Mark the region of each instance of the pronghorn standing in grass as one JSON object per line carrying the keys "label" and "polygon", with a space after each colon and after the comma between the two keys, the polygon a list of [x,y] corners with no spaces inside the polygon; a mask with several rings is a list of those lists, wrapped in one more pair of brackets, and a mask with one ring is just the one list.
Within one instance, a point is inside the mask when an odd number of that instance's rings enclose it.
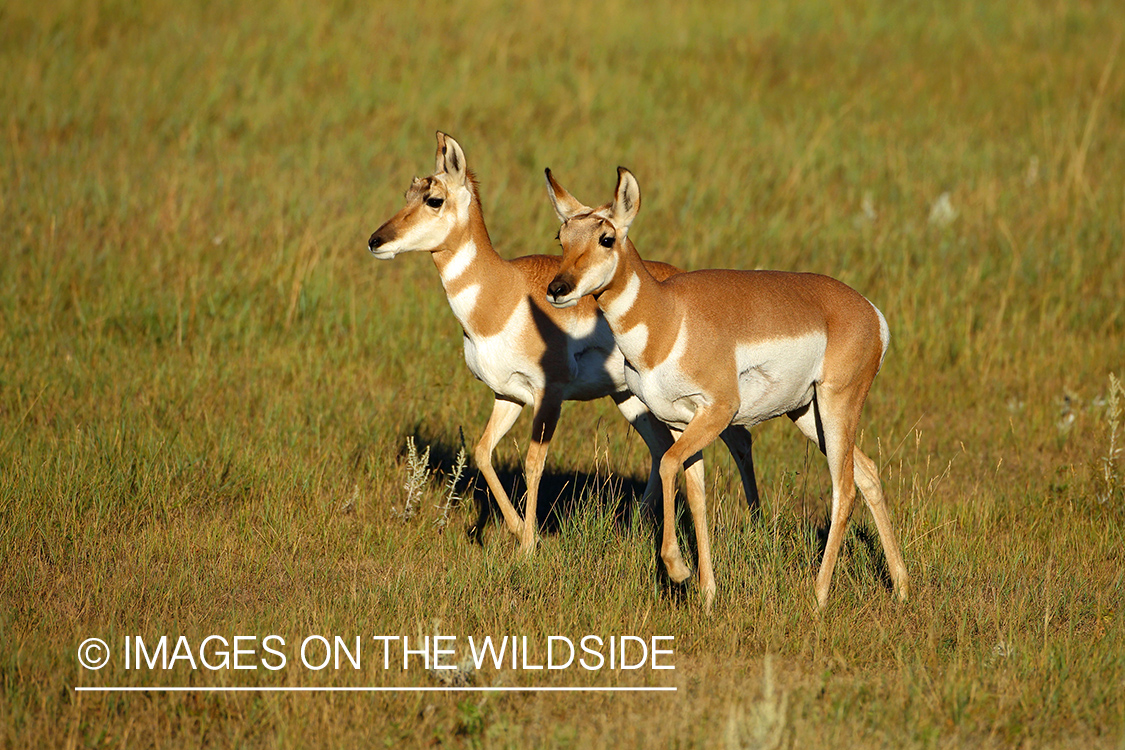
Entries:
{"label": "pronghorn standing in grass", "polygon": [[[659,492],[658,459],[673,441],[671,434],[625,387],[623,358],[605,321],[591,299],[562,311],[546,303],[546,287],[560,269],[558,256],[525,256],[508,262],[494,251],[483,218],[476,180],[467,167],[464,152],[454,139],[438,131],[435,174],[414,179],[406,194],[406,206],[370,235],[369,249],[378,259],[389,259],[405,251],[430,252],[454,314],[462,326],[465,359],[472,373],[491,388],[496,396],[492,413],[473,455],[503,514],[508,529],[520,539],[520,551],[531,554],[536,545],[538,484],[563,401],[593,399],[609,395],[646,442],[653,457],[645,498],[652,503]],[[525,464],[527,503],[523,522],[512,505],[491,463],[494,448],[515,422],[525,404],[534,407],[533,428]],[[749,504],[756,509],[758,502],[748,429],[727,430],[723,435],[739,469]],[[679,271],[664,263],[647,263],[645,272],[660,280]]]}
{"label": "pronghorn standing in grass", "polygon": [[601,309],[626,360],[626,384],[661,421],[682,432],[660,460],[664,519],[661,556],[671,578],[678,582],[690,577],[676,540],[674,493],[677,474],[684,462],[689,503],[696,531],[700,582],[706,608],[710,610],[715,588],[711,564],[702,462],[693,458],[731,425],[751,426],[784,413],[827,455],[833,489],[829,536],[815,587],[818,606],[824,607],[858,483],[877,526],[898,598],[908,595],[908,575],[884,500],[875,463],[854,445],[861,410],[885,353],[890,335],[883,315],[865,298],[841,282],[822,275],[759,271],[702,270],[659,280],[650,273],[626,235],[640,208],[640,188],[631,172],[620,167],[614,201],[595,210],[579,203],[546,172],[549,195],[562,224],[559,235],[564,254],[558,274],[548,287],[548,300],[563,309],[592,295]]}

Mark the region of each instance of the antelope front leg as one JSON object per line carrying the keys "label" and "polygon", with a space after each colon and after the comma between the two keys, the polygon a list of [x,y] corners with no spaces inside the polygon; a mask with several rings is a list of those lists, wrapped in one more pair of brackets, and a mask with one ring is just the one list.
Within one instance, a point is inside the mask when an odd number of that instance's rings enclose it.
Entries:
{"label": "antelope front leg", "polygon": [[[684,580],[689,574],[681,556],[675,536],[674,501],[674,479],[679,467],[686,464],[685,471],[689,504],[695,528],[699,566],[700,589],[703,595],[705,612],[710,612],[714,598],[715,584],[711,561],[702,454],[703,448],[712,443],[729,424],[737,409],[712,406],[707,409],[699,409],[685,430],[680,434],[661,460],[661,478],[664,485],[665,524],[662,548],[662,557],[670,576],[677,582]],[[678,573],[684,573],[680,578],[676,577]]]}
{"label": "antelope front leg", "polygon": [[642,502],[646,512],[656,516],[656,504],[662,498],[659,464],[661,458],[667,449],[673,442],[671,431],[651,413],[641,400],[631,393],[625,392],[613,395],[614,401],[631,426],[640,434],[650,452],[651,460],[650,475],[644,491]]}
{"label": "antelope front leg", "polygon": [[748,508],[752,517],[759,518],[761,513],[760,502],[752,456],[752,438],[749,429],[741,426],[730,425],[721,433],[720,437],[727,446],[734,460],[739,471]]}
{"label": "antelope front leg", "polygon": [[537,404],[533,422],[532,436],[525,463],[525,475],[527,487],[527,500],[519,552],[528,557],[534,552],[537,544],[537,510],[538,490],[550,442],[556,428],[560,413],[562,400],[558,394],[548,393],[543,395]]}
{"label": "antelope front leg", "polygon": [[497,396],[494,402],[493,410],[482,436],[474,449],[474,458],[504,517],[506,526],[513,535],[520,537],[523,531],[524,524],[513,506],[496,473],[492,464],[492,455],[495,447],[516,421],[522,409],[522,404]]}
{"label": "antelope front leg", "polygon": [[705,482],[703,457],[701,450],[689,458],[685,463],[685,477],[689,507],[691,511],[696,534],[698,553],[699,587],[703,595],[705,613],[710,614],[716,588],[711,561],[708,523],[706,513]]}
{"label": "antelope front leg", "polygon": [[[661,547],[661,556],[668,574],[672,581],[678,584],[684,582],[691,575],[690,570],[683,561],[677,538],[676,527],[675,506],[676,476],[683,461],[670,459],[672,445],[660,458],[658,471],[662,493],[663,525]],[[677,440],[682,433],[672,430],[673,437]]]}

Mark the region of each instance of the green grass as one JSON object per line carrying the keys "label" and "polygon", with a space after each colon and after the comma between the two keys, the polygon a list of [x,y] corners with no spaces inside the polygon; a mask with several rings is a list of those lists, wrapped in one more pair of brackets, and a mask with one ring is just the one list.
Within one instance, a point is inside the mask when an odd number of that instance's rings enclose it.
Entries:
{"label": "green grass", "polygon": [[[0,589],[0,742],[5,746],[314,746],[690,747],[759,740],[760,746],[1121,747],[1125,737],[1125,496],[1095,499],[1111,433],[1104,404],[1110,373],[1125,373],[1125,87],[1124,20],[1116,3],[767,4],[475,3],[442,7],[346,3],[14,3],[0,7]],[[541,170],[548,165],[581,201],[607,201],[620,163],[638,175],[645,205],[631,233],[643,255],[689,267],[775,268],[829,273],[858,288],[887,314],[893,342],[864,414],[862,445],[878,461],[913,582],[910,602],[894,603],[866,511],[857,512],[826,613],[814,614],[812,588],[828,481],[823,461],[787,423],[757,429],[755,456],[766,509],[761,523],[747,518],[734,466],[720,449],[706,454],[718,592],[714,615],[662,582],[650,525],[629,511],[631,483],[647,476],[647,453],[608,403],[568,404],[547,465],[552,485],[568,485],[536,558],[521,563],[506,532],[491,523],[478,547],[463,532],[477,517],[467,500],[443,533],[434,524],[461,430],[470,445],[484,426],[491,397],[462,364],[459,332],[427,258],[378,263],[364,249],[368,234],[397,209],[411,175],[429,173],[437,128],[456,136],[481,181],[486,220],[502,255],[557,251]],[[447,635],[675,635],[675,672],[481,672],[477,685],[673,685],[676,694],[89,694],[75,685],[438,685],[425,670],[340,672],[127,672],[116,658],[100,673],[81,669],[75,653],[84,638],[282,634],[291,646],[306,635],[430,634],[436,618]],[[434,476],[417,517],[401,522],[407,436],[433,448]],[[527,416],[501,446],[501,460],[517,474]],[[947,227],[926,220],[943,191],[958,213]]]}

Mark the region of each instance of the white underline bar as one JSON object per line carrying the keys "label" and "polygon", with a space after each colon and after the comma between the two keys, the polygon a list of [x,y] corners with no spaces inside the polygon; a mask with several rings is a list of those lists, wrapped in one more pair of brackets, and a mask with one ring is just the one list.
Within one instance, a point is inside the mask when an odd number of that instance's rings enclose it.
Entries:
{"label": "white underline bar", "polygon": [[267,686],[261,687],[244,686],[226,687],[186,687],[182,686],[162,687],[122,686],[80,686],[73,689],[82,692],[676,692],[678,687],[518,687],[514,686],[484,687],[386,687],[382,686],[336,687]]}

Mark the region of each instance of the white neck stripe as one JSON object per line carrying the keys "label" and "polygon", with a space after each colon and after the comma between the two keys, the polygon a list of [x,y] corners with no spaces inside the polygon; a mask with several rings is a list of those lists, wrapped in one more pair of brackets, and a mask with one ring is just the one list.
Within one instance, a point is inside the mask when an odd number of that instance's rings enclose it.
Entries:
{"label": "white neck stripe", "polygon": [[444,283],[449,284],[465,273],[477,255],[477,249],[474,239],[469,239],[466,243],[453,252],[453,256],[441,271],[441,276]]}
{"label": "white neck stripe", "polygon": [[607,318],[618,319],[629,311],[636,301],[640,287],[640,282],[639,277],[634,271],[630,277],[621,293],[609,302],[606,306],[603,311]]}

